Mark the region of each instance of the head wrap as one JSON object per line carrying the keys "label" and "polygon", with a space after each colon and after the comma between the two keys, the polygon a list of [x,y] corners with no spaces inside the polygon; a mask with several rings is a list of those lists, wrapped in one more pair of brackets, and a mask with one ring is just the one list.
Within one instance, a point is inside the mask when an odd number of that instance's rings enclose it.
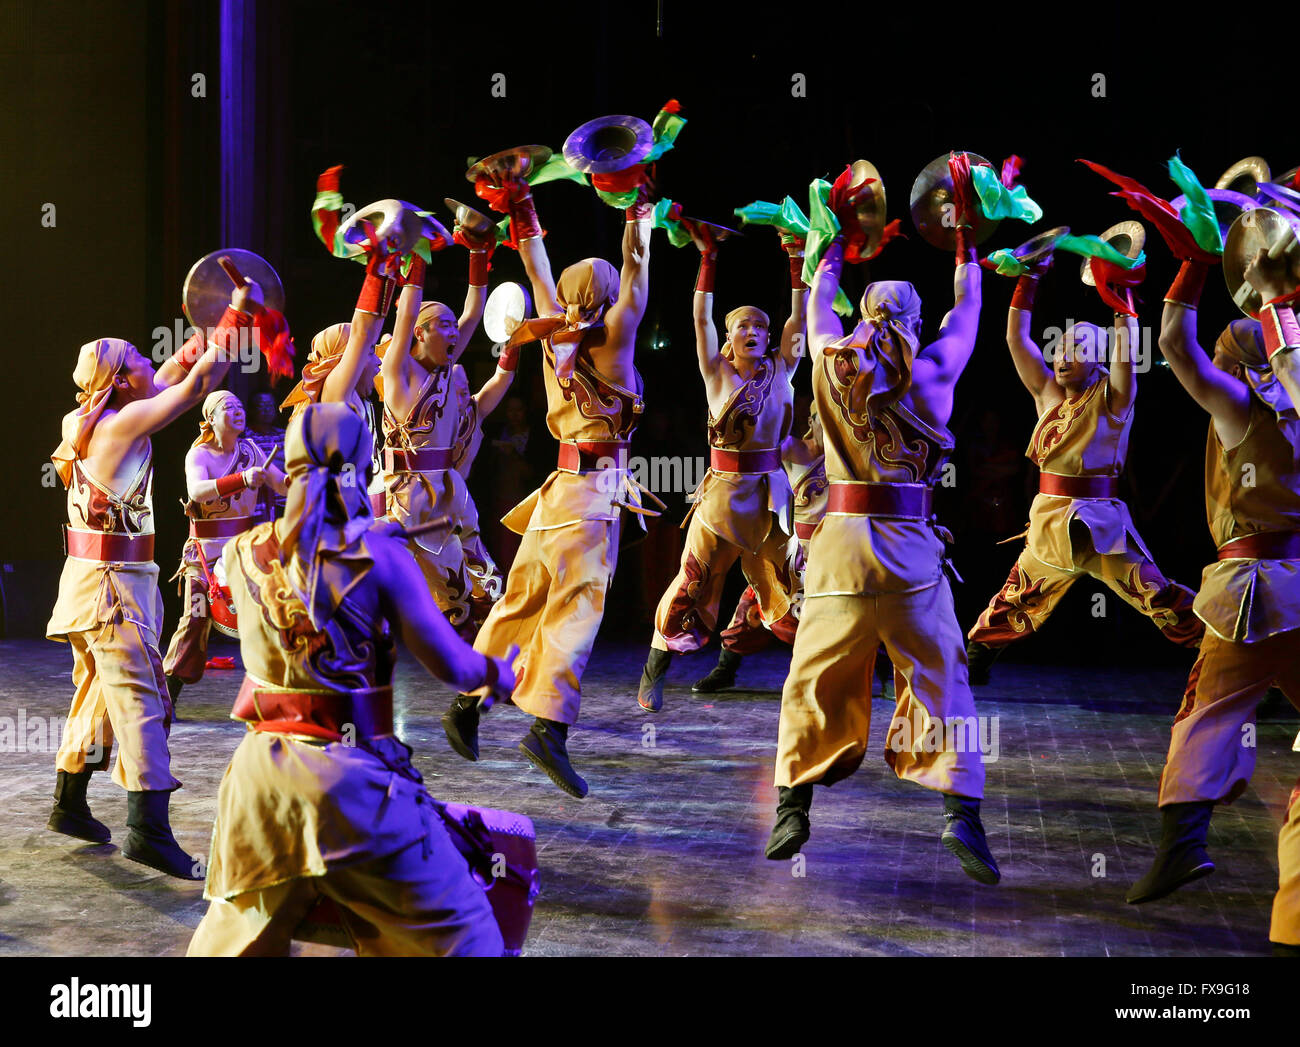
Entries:
{"label": "head wrap", "polygon": [[[729,334],[734,322],[738,321],[746,314],[752,314],[761,319],[769,329],[769,341],[767,349],[768,354],[773,351],[773,344],[770,334],[770,319],[764,311],[752,306],[740,306],[728,312],[724,319],[724,330]],[[729,336],[724,342],[721,352],[729,361],[733,356],[730,346]]]}
{"label": "head wrap", "polygon": [[414,325],[416,327],[432,325],[438,310],[442,310],[454,316],[451,309],[443,303],[436,301],[425,301],[421,306]]}
{"label": "head wrap", "polygon": [[364,420],[345,403],[309,404],[291,420],[286,433],[285,456],[288,491],[284,518],[278,528],[282,550],[289,554],[289,580],[308,611],[313,626],[320,630],[330,619],[343,599],[364,577],[374,563],[362,539],[374,522],[365,486],[365,475],[372,456],[372,439]]}
{"label": "head wrap", "polygon": [[57,472],[66,488],[72,479],[72,462],[84,456],[91,435],[112,394],[113,382],[125,362],[128,353],[135,347],[122,339],[104,338],[86,344],[81,347],[72,378],[80,390],[77,395],[78,408],[63,417],[61,428],[62,441],[51,457]]}
{"label": "head wrap", "polygon": [[1215,348],[1242,365],[1245,379],[1252,392],[1282,420],[1287,419],[1294,420],[1299,417],[1290,396],[1278,381],[1269,363],[1264,344],[1261,325],[1258,321],[1242,317],[1231,322],[1220,335]]}
{"label": "head wrap", "polygon": [[834,355],[851,355],[857,360],[857,371],[849,397],[849,409],[858,414],[868,407],[878,409],[898,401],[910,389],[913,361],[918,348],[918,334],[920,323],[920,298],[912,284],[904,281],[878,281],[867,286],[861,304],[863,319],[849,336],[828,346],[824,352]]}
{"label": "head wrap", "polygon": [[217,412],[227,399],[233,400],[242,408],[242,404],[234,393],[229,390],[217,390],[208,395],[202,406],[202,417],[199,435],[193,443],[191,447],[198,447],[215,441],[215,435],[213,421]]}
{"label": "head wrap", "polygon": [[311,347],[300,381],[282,403],[280,409],[297,408],[303,404],[319,402],[324,382],[338,362],[348,342],[350,334],[350,323],[338,323],[330,326],[316,334],[312,340]]}
{"label": "head wrap", "polygon": [[1109,331],[1088,321],[1075,321],[1063,333],[1060,345],[1062,351],[1067,337],[1077,349],[1086,349],[1086,361],[1091,365],[1088,375],[1088,385],[1097,379],[1099,370],[1104,376],[1110,374],[1107,365],[1109,345]]}

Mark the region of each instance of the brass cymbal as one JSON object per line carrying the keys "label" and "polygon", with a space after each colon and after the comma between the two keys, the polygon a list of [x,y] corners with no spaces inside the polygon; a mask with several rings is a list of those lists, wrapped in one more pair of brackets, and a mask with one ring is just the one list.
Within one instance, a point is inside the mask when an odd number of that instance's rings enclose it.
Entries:
{"label": "brass cymbal", "polygon": [[855,198],[854,205],[857,222],[866,237],[866,243],[860,252],[863,257],[870,257],[878,250],[887,221],[886,193],[884,183],[875,165],[865,160],[858,160],[851,165],[850,186],[861,185],[866,179],[873,179]]}
{"label": "brass cymbal", "polygon": [[270,263],[254,252],[236,247],[210,252],[194,263],[186,277],[182,293],[182,308],[190,324],[201,331],[215,328],[229,303],[235,285],[220,264],[220,259],[227,257],[245,278],[256,282],[261,289],[265,306],[280,312],[284,311],[284,292],[280,279]]}
{"label": "brass cymbal", "polygon": [[688,223],[702,229],[710,231],[715,243],[720,243],[732,236],[739,236],[744,235],[737,230],[715,223],[683,215],[680,220],[684,223]]}
{"label": "brass cymbal", "polygon": [[451,235],[441,223],[431,215],[420,214],[420,209],[410,202],[390,198],[375,202],[357,210],[340,229],[341,240],[348,246],[349,256],[354,258],[369,251],[362,221],[368,221],[373,225],[385,255],[395,254],[406,255],[421,238],[427,237],[436,242],[440,237],[447,246],[453,241]]}
{"label": "brass cymbal", "polygon": [[1011,252],[1022,264],[1030,265],[1052,254],[1058,242],[1070,233],[1070,228],[1065,226],[1059,226],[1041,233],[1015,248]]}
{"label": "brass cymbal", "polygon": [[466,173],[466,180],[474,184],[481,177],[486,177],[492,186],[500,187],[507,181],[525,181],[530,174],[551,159],[552,151],[549,147],[538,145],[526,145],[501,151],[472,162]]}
{"label": "brass cymbal", "polygon": [[[1099,236],[1101,240],[1129,258],[1136,258],[1143,250],[1146,237],[1145,227],[1137,220],[1124,220],[1110,227]],[[1083,283],[1089,286],[1096,286],[1090,268],[1090,259],[1084,257],[1081,268],[1080,277]]]}
{"label": "brass cymbal", "polygon": [[612,115],[594,119],[583,124],[569,135],[563,146],[563,157],[577,171],[600,174],[621,171],[640,163],[650,153],[653,146],[653,132],[649,123],[636,117],[623,115]]}
{"label": "brass cymbal", "polygon": [[469,236],[476,238],[487,237],[495,228],[496,224],[490,218],[474,208],[452,198],[445,198],[444,203],[454,216],[455,222],[461,226]]}
{"label": "brass cymbal", "polygon": [[[1225,236],[1236,217],[1244,211],[1260,206],[1259,199],[1249,194],[1239,191],[1217,188],[1205,189],[1213,204],[1221,235]],[[1181,195],[1170,202],[1175,211],[1181,212],[1187,201],[1186,195]]]}
{"label": "brass cymbal", "polygon": [[1225,240],[1222,268],[1228,290],[1235,304],[1248,316],[1253,317],[1262,305],[1261,295],[1245,278],[1245,272],[1260,250],[1284,252],[1289,259],[1292,276],[1300,283],[1300,218],[1266,207],[1257,207],[1240,215],[1232,225]]}
{"label": "brass cymbal", "polygon": [[1223,173],[1216,183],[1215,189],[1229,190],[1241,193],[1252,198],[1256,197],[1256,185],[1273,181],[1268,163],[1262,156],[1250,156],[1236,162]]}
{"label": "brass cymbal", "polygon": [[[945,153],[929,163],[916,178],[911,190],[909,205],[913,220],[920,235],[929,243],[946,251],[956,250],[956,229],[952,222],[952,181],[948,166],[949,154]],[[1000,224],[1000,220],[989,220],[977,206],[973,238],[977,244],[986,241]],[[967,152],[972,167],[980,164],[992,166],[985,158],[972,152]],[[948,224],[944,222],[945,215],[949,220]]]}

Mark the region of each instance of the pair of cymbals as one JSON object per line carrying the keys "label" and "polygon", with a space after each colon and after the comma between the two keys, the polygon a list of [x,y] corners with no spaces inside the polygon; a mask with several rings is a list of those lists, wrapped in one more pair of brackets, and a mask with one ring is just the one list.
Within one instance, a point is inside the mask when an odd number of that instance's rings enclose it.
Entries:
{"label": "pair of cymbals", "polygon": [[[916,179],[911,190],[909,205],[913,221],[921,237],[934,246],[946,251],[953,251],[956,247],[956,232],[952,177],[948,166],[949,154],[945,153],[928,163]],[[977,206],[973,233],[976,244],[982,243],[989,238],[1000,224],[1000,220],[990,220]],[[984,157],[972,152],[967,153],[971,166],[981,165],[992,166]]]}
{"label": "pair of cymbals", "polygon": [[[1135,259],[1144,250],[1146,235],[1145,227],[1137,220],[1124,220],[1110,227],[1101,234],[1099,239],[1129,259]],[[1090,258],[1085,258],[1081,264],[1080,278],[1083,283],[1089,286],[1097,286],[1091,270]]]}
{"label": "pair of cymbals", "polygon": [[432,215],[421,213],[419,208],[409,202],[390,198],[378,201],[357,210],[340,229],[340,235],[347,248],[349,257],[356,258],[372,250],[362,223],[368,223],[374,227],[379,246],[384,255],[406,255],[423,238],[445,247],[451,244],[453,235]]}
{"label": "pair of cymbals", "polygon": [[1283,210],[1260,206],[1241,213],[1232,224],[1225,239],[1222,267],[1227,288],[1235,304],[1248,316],[1255,317],[1263,303],[1261,295],[1245,277],[1246,271],[1262,249],[1275,259],[1286,258],[1292,283],[1300,286],[1300,217]]}

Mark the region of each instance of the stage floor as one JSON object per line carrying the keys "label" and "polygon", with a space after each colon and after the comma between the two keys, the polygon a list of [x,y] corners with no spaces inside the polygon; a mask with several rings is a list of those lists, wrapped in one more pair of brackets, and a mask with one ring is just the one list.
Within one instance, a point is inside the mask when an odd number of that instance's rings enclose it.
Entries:
{"label": "stage floor", "polygon": [[[661,715],[644,714],[634,699],[645,648],[620,642],[598,644],[586,676],[582,722],[571,738],[570,753],[592,788],[584,802],[562,794],[514,749],[530,722],[515,709],[499,707],[483,721],[481,762],[470,764],[450,752],[438,721],[452,694],[406,658],[397,673],[398,727],[437,798],[521,811],[536,823],[543,885],[525,952],[536,955],[1265,955],[1271,901],[1277,879],[1276,835],[1300,762],[1292,747],[1298,724],[1294,716],[1259,723],[1257,771],[1245,796],[1215,814],[1208,841],[1219,871],[1164,901],[1137,908],[1124,903],[1124,891],[1148,866],[1158,834],[1155,788],[1186,669],[1129,670],[998,663],[992,685],[975,691],[981,715],[998,718],[998,760],[989,763],[983,818],[1004,879],[992,889],[969,880],[939,841],[943,815],[939,795],[897,780],[880,757],[893,703],[873,701],[872,752],[854,777],[816,795],[804,867],[762,858],[776,800],[772,777],[780,692],[789,656],[783,648],[748,659],[741,670],[743,691],[695,697],[688,688],[715,660],[709,651],[675,661]],[[205,908],[200,886],[174,880],[121,858],[116,845],[88,846],[45,830],[54,784],[53,751],[4,751],[0,764],[0,955],[181,955]],[[173,826],[183,848],[206,854],[219,780],[244,728],[226,718],[241,675],[211,670],[201,683],[185,689],[172,735],[173,770],[186,785],[172,800]],[[69,649],[50,641],[0,640],[0,717],[65,717],[71,694]],[[103,773],[90,786],[91,807],[120,840],[125,833],[125,794]]]}

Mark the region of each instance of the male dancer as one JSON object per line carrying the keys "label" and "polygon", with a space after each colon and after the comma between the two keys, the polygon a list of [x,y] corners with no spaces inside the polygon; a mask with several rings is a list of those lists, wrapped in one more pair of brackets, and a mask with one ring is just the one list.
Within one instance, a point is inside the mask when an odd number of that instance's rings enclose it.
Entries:
{"label": "male dancer", "polygon": [[987,684],[992,662],[1007,645],[1040,629],[1070,587],[1085,574],[1102,581],[1123,600],[1154,621],[1168,639],[1184,647],[1197,647],[1204,628],[1193,612],[1194,592],[1164,578],[1138,533],[1125,503],[1118,498],[1118,478],[1125,462],[1137,388],[1133,343],[1138,338],[1137,316],[1116,311],[1114,318],[1115,341],[1109,371],[1105,364],[1107,333],[1092,323],[1076,322],[1065,332],[1050,368],[1031,333],[1032,307],[1040,277],[1051,260],[1018,279],[1007,321],[1007,342],[1020,379],[1033,398],[1038,418],[1026,455],[1040,468],[1039,492],[1032,502],[1026,544],[1001,591],[997,593],[968,634],[967,654],[971,684]]}
{"label": "male dancer", "polygon": [[470,240],[469,288],[460,320],[440,302],[422,303],[425,262],[414,256],[399,298],[393,336],[381,346],[386,513],[407,528],[444,518],[445,524],[409,540],[434,600],[461,634],[471,640],[501,588],[500,574],[480,541],[471,553],[463,543],[467,525],[477,534],[477,513],[458,464],[462,464],[477,431],[480,408],[494,408],[509,387],[517,361],[517,347],[503,356],[495,373],[476,398],[470,396],[466,371],[457,361],[480,322],[487,295],[487,272],[492,243]]}
{"label": "male dancer", "polygon": [[679,573],[659,600],[650,652],[639,683],[638,704],[649,712],[661,711],[666,674],[673,655],[703,648],[716,625],[721,594],[728,570],[737,558],[755,594],[763,620],[776,636],[792,643],[797,622],[790,603],[794,584],[786,549],[793,531],[791,488],[781,463],[781,444],[789,433],[793,410],[793,379],[803,351],[807,289],[801,278],[802,253],[796,240],[790,239],[791,310],[778,346],[771,346],[768,314],[750,305],[733,309],[725,318],[727,341],[720,351],[713,313],[713,292],[718,247],[706,227],[692,226],[691,234],[702,255],[693,301],[697,350],[709,407],[710,468],[695,493]]}
{"label": "male dancer", "polygon": [[[1171,742],[1158,790],[1163,830],[1153,866],[1127,893],[1129,903],[1151,902],[1215,870],[1206,850],[1208,826],[1215,804],[1231,802],[1244,791],[1254,769],[1255,749],[1242,743],[1243,729],[1272,683],[1300,708],[1300,663],[1294,655],[1300,639],[1300,436],[1296,406],[1300,392],[1295,349],[1300,347],[1300,328],[1290,307],[1273,301],[1295,285],[1257,258],[1252,275],[1267,291],[1259,322],[1243,318],[1233,322],[1219,335],[1212,358],[1198,344],[1196,309],[1210,264],[1185,256],[1178,276],[1166,296],[1159,346],[1174,373],[1192,398],[1211,415],[1206,454],[1206,505],[1210,530],[1218,551],[1215,563],[1206,567],[1194,608],[1207,628],[1171,733]],[[1300,947],[1300,845],[1294,793],[1279,842],[1281,885],[1274,904],[1271,938],[1282,946]]]}
{"label": "male dancer", "polygon": [[296,927],[321,895],[335,901],[360,955],[500,955],[504,944],[488,903],[450,839],[409,757],[411,750],[393,734],[391,677],[396,653],[388,623],[430,673],[460,688],[483,687],[507,697],[513,682],[509,664],[478,655],[457,638],[432,601],[404,544],[387,534],[392,524],[374,528],[365,494],[354,481],[371,456],[370,437],[360,417],[341,404],[309,405],[289,423],[285,458],[291,481],[284,519],[259,525],[229,542],[224,557],[241,623],[241,650],[248,673],[232,714],[249,726],[222,780],[205,893],[211,903],[190,944],[189,955],[286,955]]}
{"label": "male dancer", "polygon": [[212,573],[228,540],[252,526],[260,488],[267,482],[279,494],[285,494],[285,475],[268,461],[259,447],[244,436],[246,415],[239,399],[226,389],[210,393],[203,403],[200,431],[185,459],[187,491],[186,514],[191,518],[190,531],[176,575],[184,601],[182,615],[163,662],[168,692],[174,708],[183,685],[197,683],[204,674],[212,618],[208,590]]}
{"label": "male dancer", "polygon": [[[794,525],[798,548],[792,568],[795,588],[791,595],[792,607],[797,620],[801,611],[808,542],[825,512],[828,488],[820,423],[809,395],[795,395],[793,431],[781,444],[781,461],[792,490]],[[765,649],[774,634],[765,626],[754,587],[748,586],[742,594],[729,625],[721,634],[722,644],[717,665],[691,688],[694,693],[712,693],[735,686],[737,672],[745,656]]]}
{"label": "male dancer", "polygon": [[[529,187],[523,182],[508,186],[511,231],[530,280],[539,317],[515,337],[542,336],[549,430],[560,443],[557,468],[537,490],[502,520],[523,538],[507,580],[506,594],[493,608],[474,644],[477,651],[502,655],[512,643],[523,647],[513,703],[536,720],[518,748],[565,792],[582,799],[589,787],[571,766],[565,742],[580,710],[580,682],[604,612],[606,592],[616,567],[622,507],[641,512],[640,492],[628,468],[626,449],[642,409],[642,381],[634,365],[635,336],[647,303],[651,205],[643,198],[627,209],[621,274],[601,258],[589,258],[568,267],[555,283]],[[450,745],[464,759],[478,760],[478,697],[462,694],[442,718]]]}
{"label": "male dancer", "polygon": [[110,830],[92,815],[85,798],[91,772],[107,769],[114,739],[120,746],[113,779],[128,792],[128,832],[122,855],[181,879],[198,879],[193,859],[179,847],[169,826],[169,795],[182,784],[171,774],[168,735],[173,713],[157,645],[163,617],[157,567],[153,560],[152,449],[150,437],[211,394],[239,353],[239,341],[250,337],[262,292],[250,281],[232,291],[231,303],[210,338],[196,334],[156,372],[134,346],[120,339],[99,339],[82,346],[74,374],[80,407],[63,418],[62,442],[52,457],[68,493],[67,557],[47,636],[72,645],[75,694],[57,759],[58,779],[49,829],[91,842],[108,843]]}
{"label": "male dancer", "polygon": [[[862,322],[845,338],[832,308],[843,260],[843,240],[838,237],[819,264],[808,308],[814,394],[823,429],[829,491],[827,512],[811,539],[802,618],[783,694],[776,765],[777,819],[765,852],[768,859],[788,859],[808,841],[813,783],[829,785],[855,772],[866,752],[871,714],[870,679],[878,645],[882,640],[896,669],[897,711],[887,738],[885,758],[898,776],[943,793],[946,827],[941,840],[973,878],[990,885],[1001,878],[978,815],[985,774],[978,746],[953,744],[960,726],[974,727],[975,715],[949,583],[944,573],[944,535],[931,513],[932,486],[954,444],[948,429],[954,387],[974,348],[979,316],[981,278],[971,228],[976,204],[965,154],[951,159],[958,228],[954,308],[944,318],[939,339],[919,349],[920,301],[912,284],[892,280],[869,285],[862,301]],[[923,727],[910,739],[913,722]]]}

